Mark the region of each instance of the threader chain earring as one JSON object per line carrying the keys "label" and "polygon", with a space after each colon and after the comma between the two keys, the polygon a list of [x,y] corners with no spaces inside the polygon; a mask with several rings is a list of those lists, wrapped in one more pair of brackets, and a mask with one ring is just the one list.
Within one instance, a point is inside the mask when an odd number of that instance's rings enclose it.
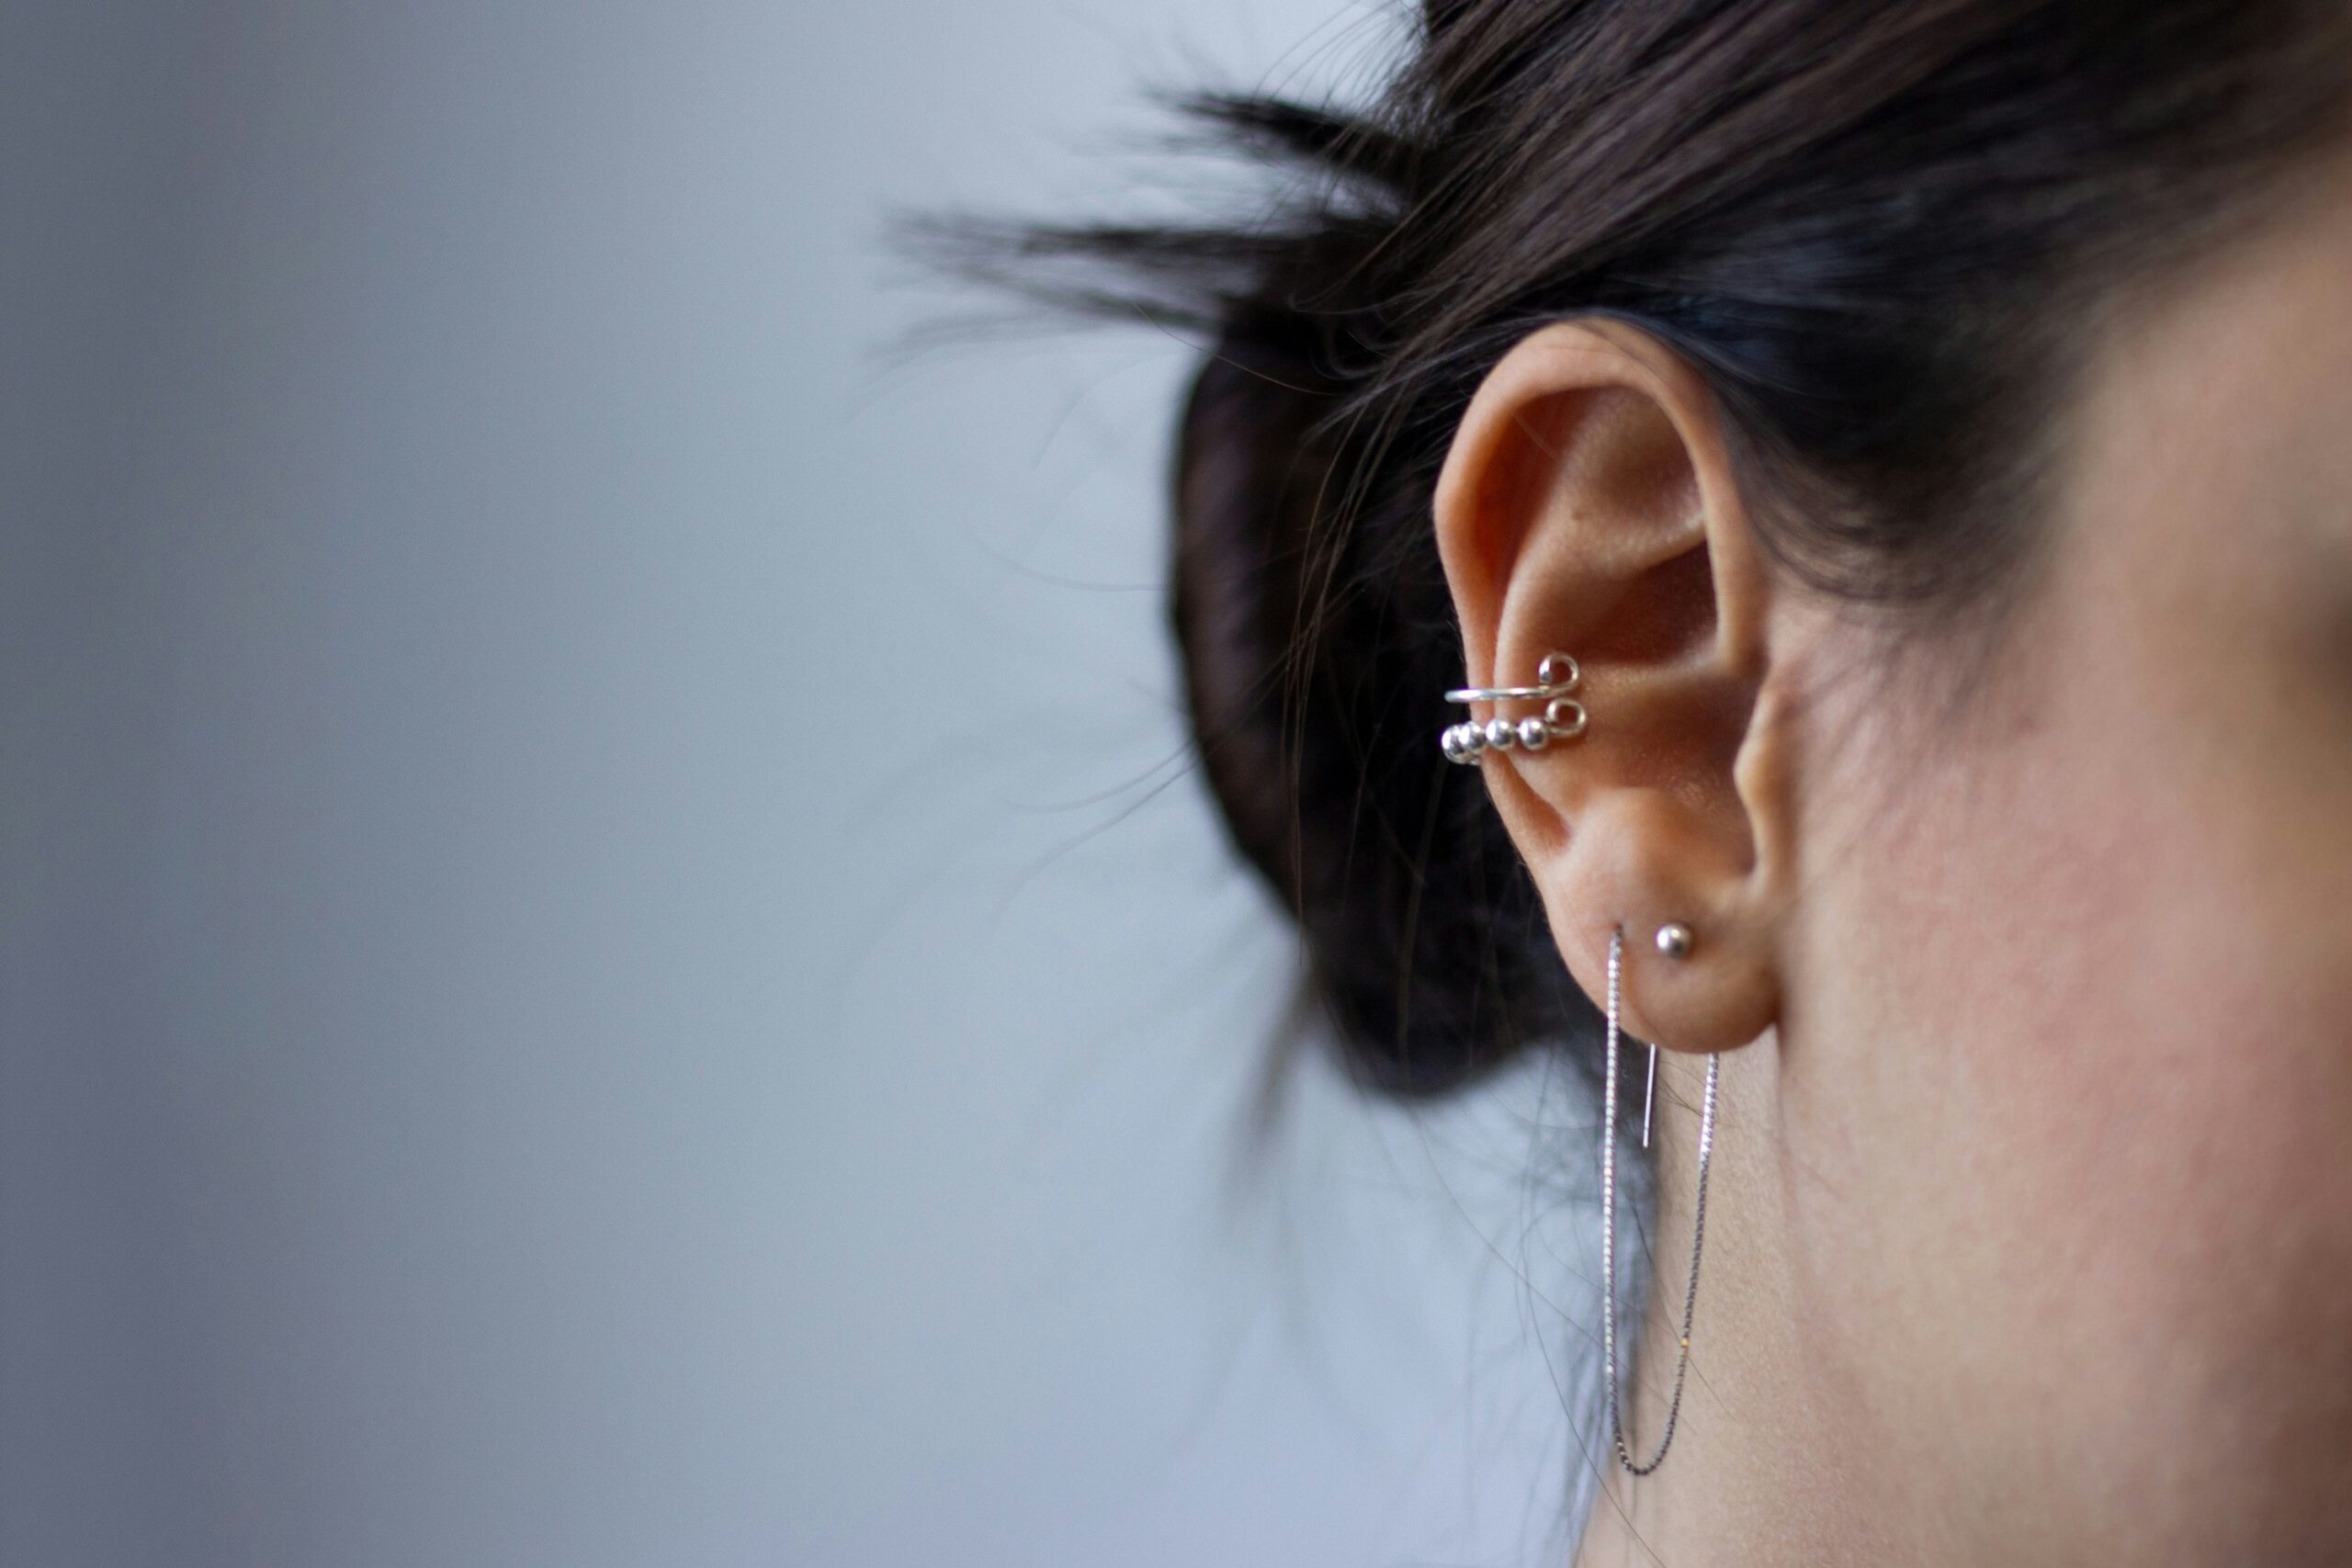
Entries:
{"label": "threader chain earring", "polygon": [[[1604,1114],[1602,1133],[1602,1270],[1604,1278],[1603,1340],[1608,1379],[1608,1405],[1613,1449],[1622,1466],[1634,1476],[1645,1476],[1659,1468],[1675,1435],[1687,1373],[1705,1224],[1707,1179],[1711,1157],[1721,1060],[1719,1054],[1710,1055],[1703,1093],[1695,1191],[1693,1245],[1679,1327],[1678,1359],[1668,1415],[1657,1450],[1645,1462],[1635,1462],[1624,1434],[1616,1348],[1617,1309],[1615,1256],[1616,1214],[1615,1166],[1623,932],[1622,926],[1612,931],[1608,969]],[[1677,922],[1661,929],[1657,936],[1659,952],[1674,959],[1688,955],[1692,941],[1689,928]],[[1651,1069],[1654,1089],[1657,1047],[1652,1044]],[[1645,1141],[1646,1145],[1648,1115],[1645,1110]]]}
{"label": "threader chain earring", "polygon": [[[1636,1462],[1625,1436],[1616,1345],[1616,1149],[1623,933],[1622,925],[1612,930],[1608,967],[1602,1163],[1602,1269],[1604,1279],[1603,1340],[1608,1379],[1608,1410],[1613,1450],[1622,1467],[1635,1476],[1647,1476],[1661,1465],[1675,1435],[1687,1374],[1704,1234],[1707,1188],[1722,1056],[1711,1054],[1705,1079],[1699,1140],[1691,1257],[1679,1327],[1677,1365],[1666,1423],[1656,1450],[1646,1461]],[[1444,694],[1453,704],[1544,702],[1544,714],[1514,722],[1498,715],[1482,724],[1474,719],[1448,728],[1440,739],[1447,761],[1474,766],[1487,750],[1539,751],[1556,740],[1575,739],[1585,734],[1589,717],[1582,705],[1567,695],[1580,684],[1580,671],[1573,657],[1555,652],[1541,661],[1535,687],[1459,688]],[[1696,940],[1690,926],[1674,920],[1658,928],[1654,941],[1661,955],[1679,962],[1690,955]],[[1645,1149],[1651,1142],[1658,1047],[1650,1043],[1641,1139]]]}

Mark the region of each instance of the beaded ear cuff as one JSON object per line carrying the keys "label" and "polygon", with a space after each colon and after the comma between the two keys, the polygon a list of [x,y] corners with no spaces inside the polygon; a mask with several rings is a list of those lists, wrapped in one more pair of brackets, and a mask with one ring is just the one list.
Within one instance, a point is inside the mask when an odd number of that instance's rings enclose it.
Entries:
{"label": "beaded ear cuff", "polygon": [[1582,705],[1567,694],[1577,688],[1581,671],[1573,657],[1555,652],[1544,658],[1538,668],[1538,684],[1525,687],[1463,688],[1445,693],[1448,703],[1496,705],[1539,702],[1545,705],[1542,714],[1512,720],[1498,714],[1482,723],[1473,719],[1447,728],[1441,737],[1442,750],[1450,762],[1473,766],[1487,750],[1540,751],[1555,741],[1576,739],[1587,730],[1588,715]]}

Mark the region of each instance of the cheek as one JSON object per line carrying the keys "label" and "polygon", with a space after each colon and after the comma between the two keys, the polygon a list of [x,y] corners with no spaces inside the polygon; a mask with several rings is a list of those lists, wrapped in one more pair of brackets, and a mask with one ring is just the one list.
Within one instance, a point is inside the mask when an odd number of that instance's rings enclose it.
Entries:
{"label": "cheek", "polygon": [[[2019,632],[1995,682],[1956,728],[1864,739],[1836,799],[1887,802],[1857,820],[1816,821],[1807,830],[1852,846],[1814,876],[1821,896],[1804,993],[1815,1010],[1787,1029],[1792,1143],[1820,1157],[1838,1201],[1814,1208],[1819,1279],[1864,1278],[1874,1287],[1822,1305],[1852,1334],[1909,1334],[1923,1368],[1915,1396],[1944,1410],[1998,1390],[2047,1415],[2054,1380],[2076,1391],[2017,1447],[2018,1463],[2073,1464],[2152,1420],[2211,1420],[2218,1402],[2259,1398],[2272,1413],[2352,1382],[2352,930],[2344,894],[2352,885],[2352,811],[2324,747],[2352,753],[2352,727],[2256,702],[2199,725],[2184,719],[2256,675],[2251,640],[2232,659],[2184,656],[2178,615],[2129,626],[2130,598],[2117,590]],[[2315,1365],[2314,1343],[2341,1365]]]}
{"label": "cheek", "polygon": [[[1961,712],[1890,701],[1886,685],[1830,694],[1797,837],[1806,849],[1782,1021],[1783,1126],[1804,1311],[1825,1357],[1864,1358],[1913,1423],[1965,1434],[1991,1409],[2006,1442],[1968,1454],[2018,1488],[2058,1487],[2128,1540],[2154,1499],[2231,1484],[2339,1484],[2352,1450],[2352,207],[2290,260],[2210,282],[2161,322],[2124,335],[2077,420],[2079,448],[2044,571]],[[2225,1483],[2199,1434],[2265,1461]]]}

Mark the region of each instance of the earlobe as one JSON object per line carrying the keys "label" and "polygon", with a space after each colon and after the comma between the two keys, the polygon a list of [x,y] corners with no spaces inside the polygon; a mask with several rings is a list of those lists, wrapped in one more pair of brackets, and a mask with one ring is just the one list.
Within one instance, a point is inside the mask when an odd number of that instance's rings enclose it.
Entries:
{"label": "earlobe", "polygon": [[[1768,671],[1770,574],[1756,543],[1714,402],[1701,378],[1656,338],[1616,321],[1567,321],[1532,333],[1498,363],[1464,413],[1436,494],[1438,541],[1464,633],[1465,662],[1474,687],[1526,689],[1555,649],[1579,660],[1581,732],[1574,746],[1517,747],[1502,724],[1477,755],[1498,807],[1541,889],[1561,953],[1589,994],[1600,995],[1611,933],[1623,928],[1644,979],[1627,1006],[1632,1028],[1671,1047],[1721,1051],[1756,1038],[1777,1014],[1777,902],[1779,802],[1757,797],[1758,780],[1779,781],[1780,770],[1742,769],[1742,754],[1758,743],[1759,688]],[[1671,961],[1653,945],[1657,929],[1684,924],[1695,934],[1690,957]],[[1468,716],[1483,726],[1525,716],[1504,703],[1484,702]],[[1454,731],[1448,754],[1469,750]]]}

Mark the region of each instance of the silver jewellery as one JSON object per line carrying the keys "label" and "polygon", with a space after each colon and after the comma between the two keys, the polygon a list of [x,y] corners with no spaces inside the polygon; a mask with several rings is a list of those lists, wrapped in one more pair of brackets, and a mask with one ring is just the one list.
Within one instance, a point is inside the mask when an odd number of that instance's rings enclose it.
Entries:
{"label": "silver jewellery", "polygon": [[[1654,1454],[1637,1463],[1625,1436],[1616,1345],[1616,1161],[1623,928],[1612,929],[1608,965],[1606,1053],[1602,1149],[1602,1269],[1604,1279],[1603,1336],[1608,1382],[1608,1412],[1614,1452],[1621,1465],[1634,1476],[1647,1476],[1661,1465],[1675,1435],[1687,1376],[1703,1241],[1707,1190],[1722,1056],[1711,1054],[1706,1074],[1699,1138],[1691,1255],[1679,1328],[1678,1359],[1665,1427]],[[1459,688],[1444,694],[1449,704],[1543,703],[1543,714],[1512,720],[1498,714],[1481,723],[1475,718],[1446,728],[1440,739],[1444,757],[1458,765],[1475,765],[1487,750],[1541,751],[1555,740],[1572,740],[1584,735],[1589,719],[1583,705],[1569,695],[1580,683],[1580,671],[1574,658],[1555,651],[1541,660],[1533,687]],[[1670,962],[1686,959],[1696,945],[1695,932],[1682,921],[1668,921],[1656,930],[1656,950]],[[1642,1147],[1650,1146],[1659,1047],[1651,1043],[1642,1124]]]}
{"label": "silver jewellery", "polygon": [[[1688,956],[1695,942],[1694,934],[1686,923],[1672,920],[1659,927],[1654,943],[1662,956],[1679,961]],[[1650,1147],[1658,1054],[1658,1047],[1653,1043],[1649,1047],[1641,1143],[1645,1149]]]}
{"label": "silver jewellery", "polygon": [[[1623,932],[1622,926],[1612,931],[1608,972],[1606,1053],[1602,1149],[1602,1266],[1605,1297],[1603,1335],[1608,1382],[1608,1409],[1614,1452],[1623,1467],[1635,1476],[1646,1476],[1660,1466],[1674,1437],[1686,1379],[1704,1230],[1707,1182],[1712,1150],[1721,1055],[1711,1055],[1705,1080],[1699,1141],[1692,1252],[1679,1331],[1678,1359],[1668,1416],[1657,1450],[1646,1462],[1636,1463],[1633,1457],[1623,1429],[1616,1347],[1617,1297],[1615,1288],[1615,1165]],[[1660,953],[1678,960],[1688,955],[1696,941],[1689,926],[1673,921],[1658,930],[1656,940]],[[1650,1045],[1650,1094],[1645,1096],[1643,1142],[1649,1142],[1649,1100],[1654,1098],[1657,1046]]]}
{"label": "silver jewellery", "polygon": [[1446,692],[1445,701],[1461,704],[1536,702],[1546,704],[1543,716],[1512,720],[1497,715],[1482,724],[1475,719],[1447,728],[1440,739],[1446,760],[1463,765],[1475,765],[1487,750],[1540,751],[1554,741],[1577,739],[1584,733],[1589,720],[1584,705],[1566,695],[1577,688],[1581,673],[1575,659],[1556,652],[1544,657],[1538,669],[1538,685],[1524,687],[1465,688]]}

